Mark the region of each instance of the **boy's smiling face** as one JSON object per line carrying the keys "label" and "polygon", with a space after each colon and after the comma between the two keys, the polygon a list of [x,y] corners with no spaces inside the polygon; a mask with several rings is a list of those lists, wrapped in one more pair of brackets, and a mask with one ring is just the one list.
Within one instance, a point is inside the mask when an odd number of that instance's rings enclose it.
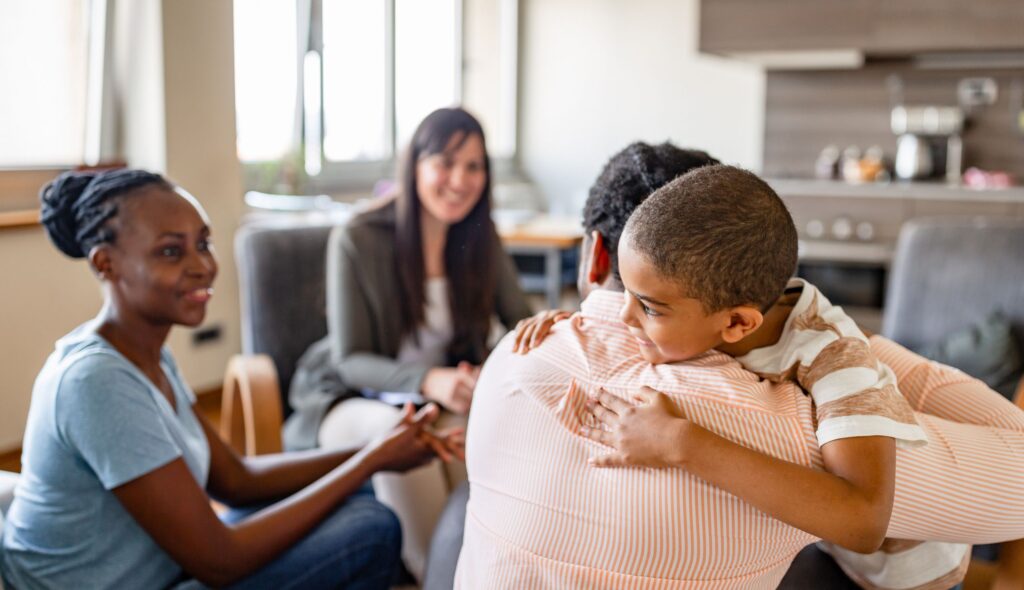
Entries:
{"label": "boy's smiling face", "polygon": [[649,260],[632,247],[628,234],[624,234],[620,240],[618,250],[619,270],[625,291],[625,302],[619,316],[635,338],[644,359],[653,364],[659,364],[687,360],[723,344],[723,333],[730,325],[730,310],[724,310],[708,314],[699,300],[686,296],[679,283],[661,274]]}

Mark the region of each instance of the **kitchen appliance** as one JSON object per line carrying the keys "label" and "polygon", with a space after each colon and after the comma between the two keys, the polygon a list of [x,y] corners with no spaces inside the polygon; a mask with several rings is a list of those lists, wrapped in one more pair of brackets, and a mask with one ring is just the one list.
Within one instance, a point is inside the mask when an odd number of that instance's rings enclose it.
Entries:
{"label": "kitchen appliance", "polygon": [[891,114],[891,130],[899,136],[894,168],[897,178],[908,180],[917,180],[942,177],[949,183],[959,183],[962,170],[962,133],[965,119],[963,110],[959,107],[925,106],[901,106],[893,107]]}

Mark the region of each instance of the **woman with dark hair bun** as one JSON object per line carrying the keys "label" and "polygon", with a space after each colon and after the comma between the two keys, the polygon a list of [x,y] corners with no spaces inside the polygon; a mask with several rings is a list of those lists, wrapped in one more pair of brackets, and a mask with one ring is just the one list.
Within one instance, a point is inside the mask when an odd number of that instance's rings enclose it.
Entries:
{"label": "woman with dark hair bun", "polygon": [[[508,328],[530,314],[511,260],[502,249],[491,216],[491,177],[483,130],[477,120],[462,108],[441,108],[428,115],[417,128],[400,168],[398,191],[332,232],[327,251],[327,289],[328,335],[305,352],[292,383],[289,399],[294,412],[285,426],[285,445],[294,449],[348,446],[372,438],[399,420],[393,399],[437,402],[446,410],[441,419],[453,424],[466,424],[479,368],[488,353],[488,339],[494,315]],[[466,479],[463,464],[451,464],[446,473],[437,462],[410,474],[373,478],[379,499],[394,509],[402,522],[405,566],[417,577],[421,577],[431,534],[450,488]]]}
{"label": "woman with dark hair bun", "polygon": [[[135,169],[96,173],[67,173],[43,188],[41,219],[50,239],[67,256],[86,259],[102,286],[104,303],[97,316],[60,339],[35,382],[22,455],[23,469],[3,533],[2,571],[5,583],[16,588],[148,588],[223,586],[235,588],[387,588],[399,559],[400,528],[392,512],[376,501],[364,484],[370,475],[381,470],[405,470],[423,464],[452,441],[426,429],[437,417],[436,405],[414,414],[408,405],[395,428],[364,448],[242,458],[226,445],[194,406],[195,400],[164,343],[173,325],[196,326],[203,321],[217,269],[206,215],[194,198],[159,175]],[[265,508],[231,510],[221,520],[211,507],[211,497],[230,506],[260,506]]]}

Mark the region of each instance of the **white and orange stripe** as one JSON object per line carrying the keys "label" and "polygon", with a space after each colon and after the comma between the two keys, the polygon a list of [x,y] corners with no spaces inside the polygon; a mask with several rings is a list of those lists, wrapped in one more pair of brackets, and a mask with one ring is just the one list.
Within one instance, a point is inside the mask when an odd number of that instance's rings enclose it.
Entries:
{"label": "white and orange stripe", "polygon": [[755,349],[737,359],[743,366],[767,379],[780,382],[793,379],[810,394],[816,407],[818,445],[845,438],[865,436],[888,436],[894,438],[899,446],[919,446],[927,442],[924,432],[916,422],[910,406],[900,393],[893,371],[875,357],[864,334],[840,307],[832,305],[816,287],[802,279],[794,278],[788,283],[786,297],[790,297],[790,290],[800,289],[779,339],[775,344]]}
{"label": "white and orange stripe", "polygon": [[[635,343],[617,318],[622,294],[599,290],[585,300],[582,313],[558,325],[542,346],[525,356],[510,353],[511,339],[501,342],[481,374],[469,423],[467,457],[471,489],[456,584],[460,588],[693,588],[702,589],[775,588],[797,552],[816,538],[762,513],[737,498],[679,470],[590,468],[588,459],[607,449],[574,433],[582,400],[600,387],[624,398],[644,384],[665,392],[694,421],[743,445],[800,464],[821,468],[811,400],[792,384],[771,384],[744,370],[733,358],[712,352],[681,365],[650,366],[640,357]],[[897,498],[890,534],[899,538],[985,542],[1024,537],[1024,469],[1021,464],[1024,436],[1016,431],[958,425],[936,418],[921,420],[936,444],[900,453]],[[992,450],[995,468],[986,463],[964,470],[952,457],[975,461],[980,450],[960,428],[978,429],[1005,444]],[[957,472],[948,486],[940,477]],[[952,511],[949,503],[970,505]]]}
{"label": "white and orange stripe", "polygon": [[[959,531],[975,522],[975,534],[1000,535],[998,504],[1006,477],[1011,487],[1020,485],[1019,471],[1024,452],[1018,437],[1024,430],[1024,413],[980,382],[955,369],[929,361],[884,338],[875,336],[869,339],[873,353],[894,372],[904,396],[917,413],[918,421],[928,431],[934,453],[903,451],[897,465],[897,506],[894,510],[893,523],[916,523],[913,527],[890,527],[890,536],[928,537],[942,529]],[[961,543],[888,540],[881,551],[865,556],[822,543],[847,574],[866,590],[945,590],[962,581],[970,561],[970,537],[961,534],[944,539]],[[934,498],[927,507],[914,505],[915,498]],[[970,494],[980,492],[984,495],[976,510]],[[1005,505],[1007,510],[1013,510],[1013,500]],[[946,515],[941,506],[954,512]],[[932,520],[936,526],[922,526]],[[995,471],[1006,468],[1004,475]],[[931,508],[940,507],[938,515]]]}

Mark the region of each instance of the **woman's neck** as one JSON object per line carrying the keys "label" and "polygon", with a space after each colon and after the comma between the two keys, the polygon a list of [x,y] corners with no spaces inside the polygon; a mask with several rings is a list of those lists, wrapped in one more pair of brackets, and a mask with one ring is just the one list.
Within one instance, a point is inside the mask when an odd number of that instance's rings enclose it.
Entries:
{"label": "woman's neck", "polygon": [[444,254],[449,226],[423,211],[421,215],[420,226],[424,260],[424,270],[426,278],[445,277]]}
{"label": "woman's neck", "polygon": [[125,312],[108,297],[97,318],[99,325],[97,332],[123,355],[142,369],[159,365],[161,350],[170,330],[170,326],[154,326],[137,315]]}

